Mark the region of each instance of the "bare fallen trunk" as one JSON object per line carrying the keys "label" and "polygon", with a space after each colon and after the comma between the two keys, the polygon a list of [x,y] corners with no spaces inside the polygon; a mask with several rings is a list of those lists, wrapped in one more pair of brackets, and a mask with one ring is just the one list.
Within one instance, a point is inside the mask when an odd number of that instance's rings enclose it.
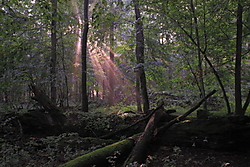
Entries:
{"label": "bare fallen trunk", "polygon": [[144,162],[145,158],[147,155],[147,146],[151,140],[157,133],[157,131],[155,131],[157,127],[157,125],[162,116],[164,112],[164,108],[162,107],[161,107],[153,114],[147,124],[143,133],[139,137],[136,144],[126,161],[123,166],[125,167],[128,164],[132,163],[136,161],[136,162],[140,163]]}
{"label": "bare fallen trunk", "polygon": [[164,125],[157,130],[157,124],[162,116],[164,112],[164,108],[162,106],[156,110],[155,110],[147,124],[143,133],[137,134],[129,138],[96,150],[90,153],[81,156],[60,166],[61,167],[74,167],[91,166],[95,165],[96,166],[100,166],[104,167],[109,165],[108,162],[107,157],[114,156],[114,154],[117,150],[121,155],[121,157],[127,156],[131,152],[127,159],[123,165],[124,167],[130,163],[137,162],[142,163],[145,161],[147,154],[147,148],[150,142],[159,132],[163,132],[169,128],[174,124],[182,120],[194,111],[208,98],[216,92],[215,90],[211,92],[201,100],[193,107],[185,113],[169,122]]}
{"label": "bare fallen trunk", "polygon": [[45,110],[47,113],[51,118],[53,122],[53,124],[58,125],[63,125],[65,120],[65,118],[63,114],[62,113],[62,109],[56,106],[51,100],[39,87],[34,84],[29,85],[30,88],[34,93],[34,97],[31,98],[35,100],[45,109]]}
{"label": "bare fallen trunk", "polygon": [[157,110],[159,111],[153,115],[149,121],[143,133],[139,138],[137,142],[130,155],[124,164],[123,167],[125,167],[131,163],[136,162],[137,162],[140,164],[144,162],[146,158],[147,154],[147,149],[148,145],[154,136],[155,136],[160,132],[162,132],[166,130],[172,126],[174,124],[181,121],[198,108],[199,108],[204,101],[211,96],[217,91],[214,90],[211,92],[201,100],[193,107],[185,113],[182,115],[178,117],[167,123],[158,129],[157,129],[156,125],[163,113],[161,110]]}
{"label": "bare fallen trunk", "polygon": [[144,121],[148,120],[154,113],[162,108],[163,108],[163,103],[162,103],[160,104],[159,104],[157,108],[156,108],[149,114],[145,117],[139,120],[131,125],[128,126],[118,130],[118,131],[113,132],[106,135],[101,136],[100,138],[105,139],[110,138],[116,135],[129,129]]}
{"label": "bare fallen trunk", "polygon": [[182,115],[179,116],[171,121],[167,123],[161,127],[159,129],[159,133],[162,132],[163,132],[169,128],[174,124],[184,120],[185,118],[201,106],[203,102],[211,96],[217,91],[215,90],[213,90],[202,99],[194,106],[192,108]]}

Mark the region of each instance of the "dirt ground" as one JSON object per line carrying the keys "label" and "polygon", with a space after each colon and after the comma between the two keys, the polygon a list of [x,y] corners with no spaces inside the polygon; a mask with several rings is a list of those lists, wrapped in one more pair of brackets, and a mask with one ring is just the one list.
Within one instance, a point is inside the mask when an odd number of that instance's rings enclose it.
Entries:
{"label": "dirt ground", "polygon": [[250,152],[245,152],[247,151],[242,152],[238,151],[236,152],[222,151],[218,151],[210,149],[205,149],[193,147],[189,147],[167,146],[154,146],[155,147],[152,147],[150,153],[151,151],[152,156],[147,157],[149,158],[151,162],[149,166],[152,167],[249,167],[250,165]]}

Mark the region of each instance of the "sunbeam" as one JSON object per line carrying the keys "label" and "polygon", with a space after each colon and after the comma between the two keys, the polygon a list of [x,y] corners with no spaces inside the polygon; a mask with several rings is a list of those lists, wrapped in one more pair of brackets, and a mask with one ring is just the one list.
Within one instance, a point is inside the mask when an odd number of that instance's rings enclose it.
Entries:
{"label": "sunbeam", "polygon": [[[102,90],[100,94],[105,102],[109,104],[110,104],[109,99],[115,100],[111,103],[113,104],[121,102],[126,104],[130,104],[134,102],[135,100],[135,89],[132,83],[127,79],[126,79],[124,75],[118,68],[114,63],[114,62],[110,60],[109,54],[99,47],[95,46],[95,50],[94,48],[90,53],[90,58],[95,72],[95,76],[97,80],[98,84],[102,86]],[[112,91],[115,93],[112,95]],[[111,90],[112,88],[112,86],[114,90]],[[111,96],[115,96],[113,97],[109,97]],[[113,86],[110,85],[112,84]]]}

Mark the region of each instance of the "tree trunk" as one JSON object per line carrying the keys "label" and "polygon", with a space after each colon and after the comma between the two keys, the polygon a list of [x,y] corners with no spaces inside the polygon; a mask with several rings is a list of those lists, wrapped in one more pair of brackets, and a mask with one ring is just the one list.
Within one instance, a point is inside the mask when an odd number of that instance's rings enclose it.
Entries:
{"label": "tree trunk", "polygon": [[149,109],[149,103],[147,91],[146,78],[144,68],[144,41],[143,28],[142,19],[140,15],[139,4],[138,0],[134,0],[134,5],[136,20],[135,29],[136,27],[136,52],[137,64],[140,80],[141,92],[143,103],[143,109],[145,113],[147,113]]}
{"label": "tree trunk", "polygon": [[107,157],[111,157],[116,155],[113,155],[117,152],[119,152],[118,158],[121,157],[126,157],[129,152],[130,152],[134,145],[135,139],[138,136],[136,135],[135,137],[131,137],[113,144],[96,150],[87,154],[81,156],[64,164],[59,166],[60,167],[89,167],[93,166],[100,167],[110,166],[111,165],[108,161]]}
{"label": "tree trunk", "polygon": [[211,96],[217,91],[214,90],[211,92],[202,99],[193,107],[185,113],[184,114],[179,116],[157,129],[156,125],[160,118],[161,118],[163,110],[158,110],[158,113],[156,113],[152,116],[147,125],[143,133],[139,138],[137,141],[137,143],[133,149],[129,157],[126,161],[123,166],[125,167],[128,164],[134,162],[142,163],[145,161],[146,157],[146,149],[148,144],[154,136],[161,132],[162,133],[176,123],[182,121],[190,114],[202,105],[204,101]]}
{"label": "tree trunk", "polygon": [[[197,46],[202,54],[203,54],[205,59],[209,65],[213,72],[220,86],[223,93],[223,97],[225,101],[228,111],[229,115],[231,113],[231,109],[228,99],[228,97],[225,90],[222,82],[219,76],[219,75],[215,69],[211,62],[207,57],[206,53],[206,49],[202,50],[197,43],[193,37],[178,23],[179,28],[189,37],[193,44]],[[198,86],[200,91],[202,92],[202,91],[199,85]]]}
{"label": "tree trunk", "polygon": [[235,111],[236,115],[244,115],[244,113],[242,109],[242,103],[241,86],[241,61],[242,43],[242,18],[243,8],[240,3],[238,3],[237,16],[237,29],[236,46],[236,53],[235,70]]}
{"label": "tree trunk", "polygon": [[141,104],[140,89],[140,77],[138,72],[136,72],[136,97],[137,107],[137,111],[141,112],[142,110]]}
{"label": "tree trunk", "polygon": [[[196,43],[197,45],[198,62],[199,77],[197,78],[199,78],[199,82],[200,86],[199,87],[201,91],[201,98],[204,98],[205,96],[205,91],[204,80],[203,73],[202,62],[202,58],[200,48],[201,48],[200,43],[200,38],[198,24],[198,20],[195,13],[195,8],[193,2],[193,0],[191,0],[191,8],[193,15],[195,26]],[[207,110],[206,103],[205,101],[203,107],[206,112]]]}
{"label": "tree trunk", "polygon": [[145,160],[146,155],[147,157],[147,147],[152,138],[157,134],[156,128],[159,121],[161,119],[164,112],[164,108],[162,107],[161,107],[153,114],[147,124],[143,133],[139,137],[135,146],[129,156],[125,162],[123,166],[125,167],[129,164],[134,162],[143,163]]}
{"label": "tree trunk", "polygon": [[35,96],[33,97],[32,98],[38,102],[51,116],[53,120],[54,123],[58,125],[63,125],[65,121],[65,118],[63,114],[62,115],[62,110],[55,105],[49,98],[40,88],[33,84],[29,85],[30,88],[31,89]]}
{"label": "tree trunk", "polygon": [[56,86],[56,70],[57,52],[56,47],[57,43],[56,34],[56,26],[57,8],[57,0],[52,0],[52,14],[51,31],[51,99],[53,103],[56,103],[56,97],[57,93]]}
{"label": "tree trunk", "polygon": [[[68,98],[69,93],[68,78],[68,77],[66,74],[64,77],[64,84],[61,86],[63,87],[62,90],[62,96],[64,97],[61,97],[63,101],[61,102],[64,104],[66,104],[66,107],[69,107],[69,96]],[[64,73],[66,73],[67,70],[66,69],[65,54],[65,46],[63,41],[65,40],[62,40],[62,57],[61,55],[62,63],[62,68]],[[63,34],[61,31],[61,36],[63,36]]]}
{"label": "tree trunk", "polygon": [[[123,157],[129,154],[129,152],[133,149],[133,150],[130,155],[126,162],[125,161],[124,166],[130,162],[135,162],[133,161],[141,162],[146,159],[145,158],[147,145],[148,145],[152,138],[158,134],[158,132],[163,132],[174,124],[182,120],[194,111],[199,107],[200,107],[205,100],[211,96],[217,91],[214,90],[211,92],[201,100],[194,107],[189,110],[184,114],[174,119],[157,130],[156,128],[157,126],[157,122],[160,120],[164,110],[163,105],[163,104],[159,105],[149,116],[151,116],[151,117],[143,133],[136,134],[133,136],[129,138],[105,147],[99,149],[87,154],[81,156],[62,165],[59,167],[71,167],[94,166],[92,165],[101,166],[109,166],[111,165],[107,163],[107,157],[111,157],[115,155],[113,154],[118,151]],[[134,148],[133,147],[135,142],[136,144]]]}
{"label": "tree trunk", "polygon": [[88,102],[87,85],[87,37],[89,25],[88,20],[88,7],[89,3],[88,0],[84,0],[84,29],[82,37],[82,111],[87,112],[88,112]]}
{"label": "tree trunk", "polygon": [[98,138],[104,139],[107,139],[112,137],[131,128],[144,121],[148,120],[153,114],[159,110],[164,109],[163,107],[163,103],[159,104],[161,105],[157,105],[159,106],[150,113],[150,114],[134,123],[133,124],[118,130],[119,131],[112,132],[108,134],[104,135]]}
{"label": "tree trunk", "polygon": [[227,94],[226,95],[226,91],[220,78],[217,72],[211,62],[208,58],[205,52],[203,54],[205,59],[208,63],[214,74],[221,88],[223,95],[224,100],[226,104],[228,112],[228,114],[231,114],[231,109]]}
{"label": "tree trunk", "polygon": [[202,99],[193,107],[185,113],[182,115],[181,115],[178,117],[167,123],[158,129],[159,134],[160,132],[164,132],[166,130],[174,124],[184,120],[187,116],[200,107],[204,101],[214,94],[216,91],[217,90],[213,90]]}

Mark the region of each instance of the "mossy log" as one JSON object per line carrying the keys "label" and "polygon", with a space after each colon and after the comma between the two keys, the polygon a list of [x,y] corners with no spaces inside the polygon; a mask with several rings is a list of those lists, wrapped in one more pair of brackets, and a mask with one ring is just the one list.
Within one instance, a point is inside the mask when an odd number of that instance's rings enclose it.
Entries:
{"label": "mossy log", "polygon": [[109,166],[110,164],[108,161],[107,157],[111,157],[114,156],[115,152],[119,152],[118,159],[126,157],[129,154],[133,147],[135,142],[135,138],[139,135],[135,135],[134,137],[131,137],[121,141],[115,143],[96,150],[87,154],[81,156],[64,164],[59,166],[60,167],[90,167],[95,165],[97,167],[102,167]]}
{"label": "mossy log", "polygon": [[[60,167],[86,167],[95,165],[98,166],[102,166],[102,167],[110,165],[108,162],[107,157],[114,156],[114,153],[117,151],[121,153],[121,157],[124,157],[128,155],[132,149],[133,149],[129,157],[125,163],[123,164],[125,165],[132,161],[136,161],[139,160],[138,162],[142,161],[149,143],[151,140],[157,133],[156,125],[160,118],[164,110],[163,106],[157,110],[155,112],[151,117],[143,133],[144,134],[137,134],[132,137],[105,147],[96,150],[90,153],[81,156],[62,165]],[[215,90],[211,92],[199,102],[199,103],[184,114],[173,120],[166,124],[160,128],[161,132],[165,130],[171,126],[175,123],[179,122],[185,118],[187,116],[198,108],[205,100],[216,92]],[[135,144],[136,143],[137,143],[135,148],[134,149],[133,148]]]}

